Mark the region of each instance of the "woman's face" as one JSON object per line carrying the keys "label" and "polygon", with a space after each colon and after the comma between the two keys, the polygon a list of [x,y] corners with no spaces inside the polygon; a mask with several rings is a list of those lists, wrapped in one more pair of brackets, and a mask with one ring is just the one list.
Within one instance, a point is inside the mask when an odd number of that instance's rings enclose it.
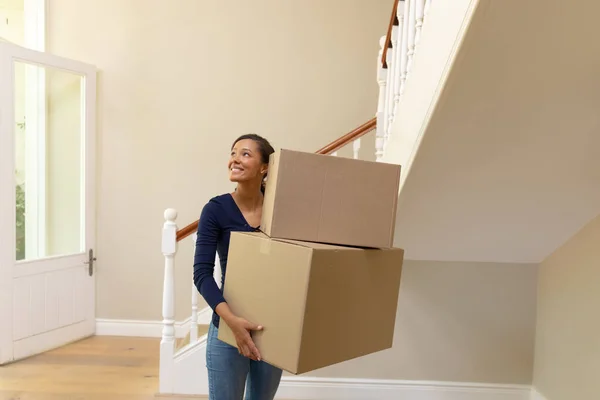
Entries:
{"label": "woman's face", "polygon": [[229,176],[230,181],[235,182],[241,182],[254,181],[261,182],[265,172],[267,171],[267,165],[263,163],[261,154],[257,144],[253,139],[244,139],[235,143],[231,151],[231,152],[228,164]]}

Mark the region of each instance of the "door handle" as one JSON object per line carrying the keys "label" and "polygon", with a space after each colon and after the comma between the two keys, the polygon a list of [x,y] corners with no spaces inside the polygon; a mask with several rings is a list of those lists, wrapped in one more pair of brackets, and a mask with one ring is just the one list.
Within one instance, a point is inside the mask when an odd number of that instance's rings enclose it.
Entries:
{"label": "door handle", "polygon": [[88,253],[88,261],[83,262],[89,266],[88,269],[89,276],[91,276],[93,275],[93,271],[94,261],[96,261],[96,257],[94,257],[93,253],[93,249],[90,249]]}

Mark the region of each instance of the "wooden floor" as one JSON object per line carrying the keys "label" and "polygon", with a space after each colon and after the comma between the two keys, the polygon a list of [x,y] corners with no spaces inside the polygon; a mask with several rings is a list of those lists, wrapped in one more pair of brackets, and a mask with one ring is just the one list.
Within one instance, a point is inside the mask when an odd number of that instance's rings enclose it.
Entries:
{"label": "wooden floor", "polygon": [[135,400],[198,399],[201,397],[169,396],[155,396],[158,389],[159,339],[147,338],[107,337],[103,336],[89,338],[43,354],[5,366],[0,366],[0,400]]}

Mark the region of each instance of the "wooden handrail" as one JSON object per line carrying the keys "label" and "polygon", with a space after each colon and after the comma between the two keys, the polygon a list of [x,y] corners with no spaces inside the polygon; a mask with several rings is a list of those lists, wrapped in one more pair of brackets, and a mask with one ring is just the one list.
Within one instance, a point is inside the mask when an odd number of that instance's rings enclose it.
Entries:
{"label": "wooden handrail", "polygon": [[387,60],[386,62],[388,48],[392,48],[392,34],[393,26],[400,24],[397,17],[397,10],[400,0],[394,0],[393,8],[389,23],[385,41],[383,49],[381,62],[382,68],[387,69]]}
{"label": "wooden handrail", "polygon": [[193,233],[197,231],[199,220],[196,220],[196,221],[189,224],[176,232],[176,239],[178,242],[183,239],[187,237]]}
{"label": "wooden handrail", "polygon": [[334,141],[320,149],[315,153],[319,154],[327,155],[332,153],[338,150],[376,128],[376,118],[372,118],[372,119],[363,124],[352,131]]}
{"label": "wooden handrail", "polygon": [[[330,143],[317,151],[316,154],[321,154],[325,155],[333,153],[346,145],[363,136],[376,128],[376,118],[372,118],[372,119],[361,125],[352,131]],[[176,240],[179,241],[187,237],[197,231],[199,221],[197,220],[191,223],[176,232]]]}

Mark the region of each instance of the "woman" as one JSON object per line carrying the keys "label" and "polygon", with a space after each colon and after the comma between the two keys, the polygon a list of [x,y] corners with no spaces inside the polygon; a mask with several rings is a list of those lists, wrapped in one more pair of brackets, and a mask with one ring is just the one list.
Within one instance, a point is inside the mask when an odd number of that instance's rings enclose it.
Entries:
{"label": "woman", "polygon": [[[254,134],[240,136],[233,144],[228,164],[229,176],[230,181],[238,183],[235,191],[212,198],[203,208],[199,222],[194,261],[194,284],[213,311],[212,322],[209,327],[206,356],[209,386],[209,400],[241,400],[246,386],[246,400],[270,400],[274,398],[282,375],[282,370],[261,361],[260,354],[251,337],[251,331],[262,330],[261,326],[234,315],[227,304],[213,277],[215,258],[215,251],[219,254],[222,272],[222,287],[225,280],[230,235],[231,231],[256,231],[260,225],[263,203],[264,183],[267,173],[269,157],[274,150],[267,140]],[[226,323],[234,333],[238,349],[217,339],[219,323]]]}

